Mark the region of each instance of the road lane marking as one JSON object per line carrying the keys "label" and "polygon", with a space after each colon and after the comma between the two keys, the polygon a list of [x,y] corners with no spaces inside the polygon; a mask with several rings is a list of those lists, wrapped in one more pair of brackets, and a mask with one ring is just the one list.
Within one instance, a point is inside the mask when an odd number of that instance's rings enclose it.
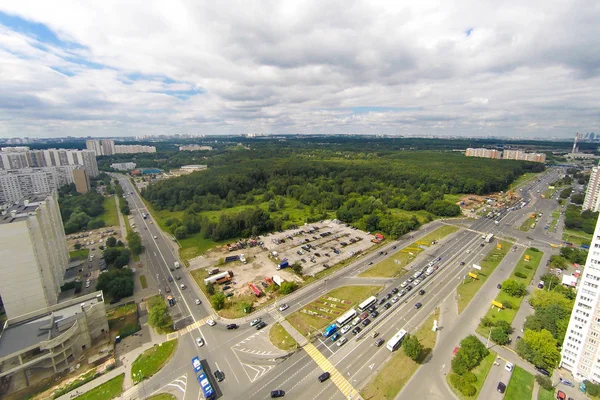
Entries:
{"label": "road lane marking", "polygon": [[232,367],[227,358],[225,358],[225,360],[229,366],[230,370],[233,374],[235,378],[239,385],[240,382]]}
{"label": "road lane marking", "polygon": [[338,388],[346,398],[352,397],[354,399],[360,398],[358,392],[350,383],[333,365],[312,343],[308,342],[303,348],[307,353],[317,364],[323,371],[331,373],[330,379]]}

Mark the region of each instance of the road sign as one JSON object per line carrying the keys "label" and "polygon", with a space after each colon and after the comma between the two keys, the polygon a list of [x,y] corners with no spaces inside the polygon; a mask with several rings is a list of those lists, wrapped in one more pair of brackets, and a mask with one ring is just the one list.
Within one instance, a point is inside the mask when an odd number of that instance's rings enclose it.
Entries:
{"label": "road sign", "polygon": [[473,268],[477,270],[482,270],[482,267],[476,264],[473,264]]}

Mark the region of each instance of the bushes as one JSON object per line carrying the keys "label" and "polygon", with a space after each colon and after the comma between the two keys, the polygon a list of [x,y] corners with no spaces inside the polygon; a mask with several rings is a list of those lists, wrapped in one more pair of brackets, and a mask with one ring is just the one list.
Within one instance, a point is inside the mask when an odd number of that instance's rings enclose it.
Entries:
{"label": "bushes", "polygon": [[542,388],[548,390],[553,390],[553,386],[552,381],[549,377],[542,375],[536,375],[535,379]]}
{"label": "bushes", "polygon": [[285,294],[289,294],[293,292],[299,286],[294,282],[290,282],[286,281],[286,282],[281,282],[280,293]]}
{"label": "bushes", "polygon": [[455,373],[462,375],[468,372],[477,366],[489,353],[488,349],[478,340],[475,335],[468,336],[460,342],[460,348],[452,361],[452,368]]}
{"label": "bushes", "polygon": [[224,307],[225,303],[225,295],[221,292],[219,292],[211,296],[211,303],[213,307],[216,310],[220,310]]}
{"label": "bushes", "polygon": [[518,271],[514,273],[515,276],[523,279],[527,279],[528,275],[519,271]]}
{"label": "bushes", "polygon": [[406,355],[414,361],[418,361],[423,349],[423,346],[415,335],[410,335],[403,341],[402,346],[404,351]]}
{"label": "bushes", "polygon": [[[502,284],[502,291],[503,291],[513,297],[522,297],[527,293],[525,285],[513,279],[507,279]],[[524,274],[517,271],[514,275],[518,277],[523,277]]]}
{"label": "bushes", "polygon": [[584,380],[584,384],[586,385],[587,391],[588,394],[593,397],[600,395],[600,385],[595,384],[587,380]]}
{"label": "bushes", "polygon": [[473,382],[476,382],[476,377],[472,373],[468,373],[463,376],[456,374],[452,373],[449,377],[450,383],[461,393],[466,396],[470,397],[476,395],[476,389],[474,385],[470,382],[464,377],[469,374],[474,378]]}

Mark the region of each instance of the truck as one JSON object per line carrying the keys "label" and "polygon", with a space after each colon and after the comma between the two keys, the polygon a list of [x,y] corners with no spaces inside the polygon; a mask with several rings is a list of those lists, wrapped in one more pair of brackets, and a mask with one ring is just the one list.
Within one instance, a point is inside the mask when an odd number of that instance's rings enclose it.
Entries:
{"label": "truck", "polygon": [[249,283],[248,285],[253,293],[256,297],[260,297],[261,293],[259,289],[252,283]]}
{"label": "truck", "polygon": [[209,283],[214,283],[223,278],[233,276],[233,273],[230,271],[223,271],[225,272],[218,273],[209,277],[204,279],[205,286],[206,285]]}
{"label": "truck", "polygon": [[175,269],[179,269],[180,267],[180,265],[178,261],[175,261],[174,264]]}
{"label": "truck", "polygon": [[488,234],[485,238],[485,242],[490,243],[493,239],[493,237],[494,235],[490,233],[491,234]]}
{"label": "truck", "polygon": [[240,256],[238,255],[235,255],[231,256],[226,256],[225,259],[225,263],[227,263],[240,260]]}
{"label": "truck", "polygon": [[428,277],[430,275],[434,272],[434,268],[432,267],[428,267],[425,273]]}
{"label": "truck", "polygon": [[246,257],[245,259],[244,254],[242,254],[239,256],[239,260],[244,264],[248,263],[247,262]]}
{"label": "truck", "polygon": [[209,275],[213,275],[218,273],[220,272],[219,268],[213,268],[208,271],[209,273]]}
{"label": "truck", "polygon": [[289,263],[287,260],[282,262],[275,268],[278,270],[283,269],[289,267]]}

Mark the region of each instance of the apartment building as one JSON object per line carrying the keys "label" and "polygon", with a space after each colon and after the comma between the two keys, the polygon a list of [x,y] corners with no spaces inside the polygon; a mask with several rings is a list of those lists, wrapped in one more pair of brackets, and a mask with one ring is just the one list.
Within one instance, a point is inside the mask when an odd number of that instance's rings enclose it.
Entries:
{"label": "apartment building", "polygon": [[582,210],[590,210],[596,212],[600,210],[600,167],[597,166],[592,168],[592,170],[586,191],[586,193],[583,204]]}
{"label": "apartment building", "polygon": [[56,304],[59,292],[64,280],[65,271],[69,263],[69,254],[56,193],[33,195],[23,199],[3,212],[0,218],[0,259],[5,261],[0,264],[0,293],[8,319],[15,318]]}
{"label": "apartment building", "polygon": [[209,151],[213,149],[211,146],[207,146],[195,144],[188,144],[190,145],[185,145],[179,146],[179,151]]}
{"label": "apartment building", "polygon": [[127,162],[125,163],[114,163],[110,165],[110,167],[116,170],[123,171],[127,171],[132,170],[136,168],[136,163],[132,162]]}
{"label": "apartment building", "polygon": [[137,145],[115,145],[115,154],[123,154],[144,153],[155,153],[156,151],[155,146]]}
{"label": "apartment building", "polygon": [[527,153],[521,150],[504,150],[502,158],[504,159],[519,160],[523,161],[540,162],[546,162],[546,155],[542,153]]}
{"label": "apartment building", "polygon": [[115,147],[114,140],[106,139],[100,140],[86,140],[86,149],[94,152],[96,156],[111,155],[115,154]]}
{"label": "apartment building", "polygon": [[89,178],[86,171],[82,168],[78,168],[72,171],[73,179],[77,192],[84,194],[89,192],[91,187]]}
{"label": "apartment building", "polygon": [[44,167],[53,167],[72,165],[82,165],[90,177],[96,177],[99,173],[94,152],[90,150],[56,149],[14,151],[10,148],[4,148],[0,153],[0,170]]}
{"label": "apartment building", "polygon": [[102,145],[101,144],[99,140],[86,140],[86,149],[90,151],[93,151],[96,156],[100,156],[103,155]]}
{"label": "apartment building", "polygon": [[[25,168],[13,170],[0,170],[0,204],[13,203],[25,197],[40,193],[48,193],[56,191],[61,186],[75,182],[75,178],[76,174],[86,173],[82,165],[68,165],[57,167]],[[86,193],[89,189],[89,179],[87,179],[87,190],[82,192],[83,187],[80,183],[77,189],[80,193]]]}
{"label": "apartment building", "polygon": [[496,159],[500,159],[502,152],[495,149],[477,148],[467,148],[465,154],[466,156],[473,157],[489,158]]}

